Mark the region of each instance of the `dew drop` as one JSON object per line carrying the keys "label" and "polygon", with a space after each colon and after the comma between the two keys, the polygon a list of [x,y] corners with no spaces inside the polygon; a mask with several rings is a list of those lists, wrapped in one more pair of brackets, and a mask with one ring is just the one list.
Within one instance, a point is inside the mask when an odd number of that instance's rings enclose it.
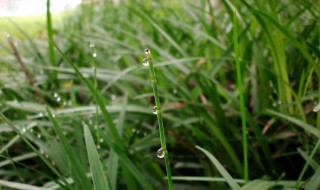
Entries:
{"label": "dew drop", "polygon": [[57,97],[56,99],[59,103],[61,101],[61,97]]}
{"label": "dew drop", "polygon": [[45,154],[45,158],[49,158],[49,155],[47,154]]}
{"label": "dew drop", "polygon": [[95,46],[95,44],[91,42],[90,42],[89,46],[90,48],[94,48]]}
{"label": "dew drop", "polygon": [[54,98],[57,98],[59,96],[57,95],[59,94],[55,93],[53,94]]}
{"label": "dew drop", "polygon": [[55,118],[57,116],[54,114],[52,114],[52,117]]}
{"label": "dew drop", "polygon": [[43,113],[41,111],[38,115],[39,117],[43,117]]}
{"label": "dew drop", "polygon": [[157,115],[158,111],[157,106],[154,106],[153,109],[153,114]]}
{"label": "dew drop", "polygon": [[100,144],[98,144],[96,145],[97,149],[100,149],[100,147],[101,149]]}
{"label": "dew drop", "polygon": [[116,95],[112,94],[110,97],[112,101],[115,101],[117,97]]}
{"label": "dew drop", "polygon": [[145,67],[149,66],[149,62],[147,58],[144,58],[143,61],[143,66],[147,66]]}
{"label": "dew drop", "polygon": [[150,49],[146,48],[145,51],[146,56],[147,55],[150,54]]}
{"label": "dew drop", "polygon": [[101,143],[105,142],[104,141],[103,137],[102,139],[101,137],[99,141],[101,142],[99,143]]}
{"label": "dew drop", "polygon": [[37,138],[40,139],[41,138],[41,134],[39,134],[41,133],[37,134]]}
{"label": "dew drop", "polygon": [[275,101],[272,105],[274,107],[278,106],[277,105]]}
{"label": "dew drop", "polygon": [[25,133],[26,132],[26,128],[22,128],[22,133]]}
{"label": "dew drop", "polygon": [[44,150],[41,149],[40,152],[40,154],[44,154]]}
{"label": "dew drop", "polygon": [[35,131],[32,129],[30,129],[30,132],[33,133]]}
{"label": "dew drop", "polygon": [[163,158],[164,156],[164,152],[161,147],[157,152],[157,157],[159,158]]}
{"label": "dew drop", "polygon": [[53,165],[55,165],[55,162],[53,161],[50,163]]}
{"label": "dew drop", "polygon": [[97,53],[95,52],[91,55],[95,58],[97,57]]}

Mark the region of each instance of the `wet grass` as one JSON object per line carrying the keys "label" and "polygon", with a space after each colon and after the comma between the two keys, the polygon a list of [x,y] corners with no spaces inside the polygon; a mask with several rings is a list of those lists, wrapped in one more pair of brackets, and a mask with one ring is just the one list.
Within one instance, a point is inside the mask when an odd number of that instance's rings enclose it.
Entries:
{"label": "wet grass", "polygon": [[[18,189],[41,187],[52,189],[167,189],[169,174],[165,171],[170,165],[174,189],[269,189],[294,188],[317,189],[319,185],[319,161],[320,115],[316,107],[320,100],[319,75],[319,46],[320,42],[319,5],[317,1],[310,0],[284,1],[277,3],[270,1],[248,1],[240,0],[236,3],[222,0],[215,4],[210,1],[164,1],[160,3],[140,0],[133,3],[123,3],[119,5],[99,1],[81,7],[58,27],[54,19],[52,28],[43,29],[45,38],[34,38],[34,33],[27,32],[28,27],[18,23],[12,30],[12,40],[20,41],[17,49],[34,82],[34,87],[30,86],[15,56],[9,53],[1,57],[0,64],[6,66],[1,68],[0,75],[1,132],[0,185]],[[157,93],[153,94],[148,68],[143,66],[143,50],[150,47],[157,84]],[[154,105],[160,108],[161,101],[161,118],[164,128],[162,136],[166,136],[166,149],[159,135],[158,120],[152,112]],[[169,152],[168,162],[156,155],[160,147]],[[43,97],[43,101],[36,97],[38,93]],[[7,42],[1,42],[5,47],[9,47]],[[52,37],[46,38],[48,30]]]}

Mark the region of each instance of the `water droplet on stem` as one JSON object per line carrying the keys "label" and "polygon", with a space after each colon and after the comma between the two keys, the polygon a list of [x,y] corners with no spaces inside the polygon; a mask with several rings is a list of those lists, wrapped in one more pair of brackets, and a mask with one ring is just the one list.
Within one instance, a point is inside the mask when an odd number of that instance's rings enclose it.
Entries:
{"label": "water droplet on stem", "polygon": [[149,62],[147,58],[144,58],[143,61],[143,66],[147,66],[145,67],[149,66]]}
{"label": "water droplet on stem", "polygon": [[164,156],[164,152],[161,147],[157,152],[157,157],[159,158],[163,158]]}
{"label": "water droplet on stem", "polygon": [[158,111],[157,106],[154,106],[153,109],[153,114],[157,115]]}
{"label": "water droplet on stem", "polygon": [[147,55],[150,54],[150,49],[146,48],[145,51],[146,56]]}

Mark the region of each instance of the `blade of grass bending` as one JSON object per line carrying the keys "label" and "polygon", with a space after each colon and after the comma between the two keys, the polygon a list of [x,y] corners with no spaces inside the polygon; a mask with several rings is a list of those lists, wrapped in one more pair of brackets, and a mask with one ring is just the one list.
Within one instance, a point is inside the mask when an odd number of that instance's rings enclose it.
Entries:
{"label": "blade of grass bending", "polygon": [[307,162],[309,159],[310,159],[309,165],[310,165],[313,170],[316,171],[319,166],[320,168],[320,166],[315,160],[311,158],[311,160],[310,157],[306,151],[304,151],[300,148],[297,149],[297,150],[301,157]]}
{"label": "blade of grass bending", "polygon": [[[298,178],[297,182],[295,186],[295,188],[297,188],[301,182],[302,179],[307,169],[310,164],[311,161],[320,145],[320,137],[317,142],[317,143],[312,151],[310,156],[308,158]],[[316,172],[318,172],[317,170]]]}
{"label": "blade of grass bending", "polygon": [[15,189],[22,190],[50,190],[47,188],[39,187],[27,184],[20,183],[16,182],[7,181],[3,180],[0,180],[0,184],[1,186]]}
{"label": "blade of grass bending", "polygon": [[171,176],[171,171],[169,159],[169,156],[166,145],[165,132],[164,128],[163,121],[161,106],[159,98],[156,75],[152,60],[150,49],[145,49],[145,53],[147,57],[148,58],[145,58],[148,64],[150,73],[152,87],[153,89],[154,96],[156,107],[156,113],[158,122],[160,138],[161,146],[161,154],[163,154],[165,160],[165,164],[168,181],[169,190],[173,190],[173,186]]}
{"label": "blade of grass bending", "polygon": [[71,167],[72,171],[71,175],[72,175],[75,182],[81,186],[83,190],[90,189],[92,189],[92,185],[91,185],[90,181],[86,175],[85,167],[82,167],[68,140],[63,134],[63,132],[54,116],[52,114],[49,108],[47,107],[46,106],[46,111],[54,129],[59,138],[68,157],[72,163]]}
{"label": "blade of grass bending", "polygon": [[245,181],[249,181],[248,160],[248,152],[247,135],[246,118],[245,107],[245,103],[243,89],[242,84],[242,82],[243,84],[241,67],[239,59],[238,38],[238,34],[237,27],[238,29],[237,14],[237,0],[235,0],[233,4],[235,5],[233,16],[233,28],[234,26],[233,33],[233,37],[235,56],[236,66],[237,84],[240,100],[240,105],[242,129],[243,152],[243,159],[244,177]]}
{"label": "blade of grass bending", "polygon": [[103,117],[106,122],[108,127],[107,128],[111,134],[111,135],[113,139],[121,148],[121,150],[124,150],[124,146],[120,137],[117,131],[110,115],[108,111],[106,110],[101,93],[100,94],[98,90],[95,90],[94,86],[89,81],[85,79],[79,70],[74,64],[69,61],[58,47],[58,46],[53,43],[54,47],[55,47],[66,62],[70,66],[74,69],[75,72],[78,77],[87,87],[92,94],[97,104],[98,104]]}
{"label": "blade of grass bending", "polygon": [[203,152],[210,160],[217,169],[222,176],[226,179],[226,181],[233,190],[240,190],[240,187],[237,183],[225,169],[215,157],[210,153],[206,150],[198,146],[196,146],[196,148]]}
{"label": "blade of grass bending", "polygon": [[305,190],[312,190],[319,189],[320,185],[320,168],[317,169],[317,170],[311,178],[310,180],[305,187]]}
{"label": "blade of grass bending", "polygon": [[156,23],[153,18],[152,18],[146,14],[145,14],[143,10],[137,10],[133,7],[129,7],[129,9],[142,18],[147,21],[156,28],[159,32],[160,33],[171,43],[173,47],[175,47],[177,51],[181,53],[184,57],[187,57],[187,55],[174,39],[174,37],[172,37]]}
{"label": "blade of grass bending", "polygon": [[256,180],[252,181],[247,184],[240,189],[243,190],[267,190],[274,186],[279,185],[277,182],[278,181],[273,181],[259,180]]}
{"label": "blade of grass bending", "polygon": [[79,70],[74,64],[69,61],[58,47],[54,44],[53,44],[62,57],[66,62],[69,65],[73,68],[75,72],[78,77],[87,87],[94,98],[99,107],[101,112],[104,119],[107,124],[107,129],[109,130],[108,134],[103,132],[100,134],[102,137],[117,154],[122,162],[122,164],[124,164],[137,180],[142,185],[144,189],[153,189],[153,188],[149,182],[141,172],[133,163],[128,157],[126,151],[125,151],[123,143],[115,127],[111,117],[108,111],[106,110],[105,105],[103,101],[102,94],[98,91],[96,91],[91,83],[83,77]]}
{"label": "blade of grass bending", "polygon": [[[108,176],[110,180],[111,186],[113,190],[117,189],[117,177],[119,161],[119,157],[116,154],[114,150],[111,150],[108,162]],[[116,128],[117,128],[120,135],[121,136],[122,136],[123,126],[125,118],[126,111],[127,109],[128,100],[128,96],[129,95],[125,94],[123,105],[119,116]]]}
{"label": "blade of grass bending", "polygon": [[25,136],[17,129],[5,115],[1,112],[0,111],[0,116],[9,126],[10,127],[14,130],[27,145],[31,148],[33,152],[35,152],[40,159],[57,175],[66,186],[62,185],[64,184],[59,183],[60,187],[64,188],[65,189],[71,189],[67,186],[69,185],[67,181],[65,179],[59,172],[55,167],[53,167],[51,163],[39,152]]}
{"label": "blade of grass bending", "polygon": [[90,166],[95,190],[109,190],[108,182],[104,174],[104,173],[97,149],[90,131],[87,125],[84,125],[83,127],[86,146]]}
{"label": "blade of grass bending", "polygon": [[293,117],[287,115],[271,110],[266,110],[267,112],[268,113],[278,117],[282,118],[291,122],[299,126],[310,133],[314,135],[318,138],[320,138],[320,130],[317,128],[313,127],[313,126],[306,123]]}

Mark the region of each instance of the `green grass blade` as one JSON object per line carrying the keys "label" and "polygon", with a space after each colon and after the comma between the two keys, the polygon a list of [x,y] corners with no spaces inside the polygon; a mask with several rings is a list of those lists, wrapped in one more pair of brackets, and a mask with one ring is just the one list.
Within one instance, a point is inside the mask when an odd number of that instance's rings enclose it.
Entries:
{"label": "green grass blade", "polygon": [[5,187],[14,189],[23,190],[49,190],[48,188],[44,188],[31,185],[15,182],[6,181],[4,180],[0,180],[0,185],[2,190],[2,186]]}
{"label": "green grass blade", "polygon": [[[48,42],[48,48],[49,58],[51,66],[55,66],[55,60],[54,47],[52,43],[49,43],[53,41],[53,35],[52,22],[50,8],[50,0],[47,0],[47,13],[46,11],[47,26],[46,24],[47,28]],[[52,78],[54,81],[52,82],[56,83],[56,85],[58,84],[56,78],[57,80],[57,71],[52,70]]]}
{"label": "green grass blade", "polygon": [[243,151],[243,158],[244,178],[247,182],[249,180],[248,161],[248,146],[247,137],[246,116],[245,103],[243,90],[242,83],[243,83],[241,67],[239,58],[238,37],[238,32],[237,5],[237,1],[235,0],[234,3],[235,7],[233,15],[233,28],[234,26],[233,33],[233,37],[235,56],[236,66],[237,84],[238,94],[239,92],[240,104],[241,117],[242,131]]}
{"label": "green grass blade", "polygon": [[54,45],[62,57],[74,70],[79,79],[84,83],[89,90],[91,94],[94,98],[99,107],[103,117],[107,125],[108,132],[107,133],[100,133],[103,138],[111,147],[117,154],[122,162],[123,165],[128,168],[128,169],[139,182],[144,189],[153,189],[153,188],[150,183],[128,157],[126,154],[128,152],[124,150],[124,147],[123,142],[121,139],[118,132],[115,127],[111,117],[109,113],[106,109],[102,96],[100,92],[95,90],[94,86],[87,80],[85,79],[77,67],[67,59],[60,49],[55,45]]}
{"label": "green grass blade", "polygon": [[196,148],[203,152],[209,159],[217,169],[221,175],[225,178],[230,187],[234,190],[240,190],[240,186],[237,183],[225,169],[215,157],[210,153],[206,150],[198,146],[196,146]]}
{"label": "green grass blade", "polygon": [[302,150],[302,149],[299,148],[297,149],[299,154],[301,155],[306,162],[310,159],[309,163],[311,167],[311,169],[312,167],[315,172],[319,166],[320,168],[320,166],[314,159],[310,158],[310,157],[307,152]]}
{"label": "green grass blade", "polygon": [[300,120],[295,118],[282,113],[271,110],[267,110],[267,114],[268,113],[272,115],[276,116],[289,121],[299,126],[308,132],[314,135],[318,138],[320,138],[320,130]]}
{"label": "green grass blade", "polygon": [[90,131],[87,125],[84,125],[83,128],[86,145],[89,161],[90,166],[95,190],[109,190],[108,182],[104,174],[104,173],[101,161],[100,160],[99,155],[92,136]]}
{"label": "green grass blade", "polygon": [[[312,160],[320,145],[320,138],[319,138],[317,143],[313,149],[310,156],[308,158],[299,176],[297,180],[296,187],[296,189],[299,185],[304,175],[307,170],[307,169],[310,164],[310,163]],[[318,172],[317,170],[316,172]]]}
{"label": "green grass blade", "polygon": [[55,167],[53,167],[51,163],[35,148],[32,144],[20,131],[19,129],[14,126],[8,118],[1,112],[0,113],[0,117],[6,122],[9,127],[13,129],[27,145],[31,148],[33,152],[35,152],[40,159],[58,176],[65,185],[68,185],[66,186],[61,185],[63,184],[59,184],[62,188],[66,189],[70,189],[67,186],[69,185],[67,181],[65,179],[59,172]]}
{"label": "green grass blade", "polygon": [[151,24],[169,41],[172,45],[174,47],[185,57],[187,57],[187,55],[174,39],[174,37],[172,37],[156,23],[156,21],[146,14],[141,10],[137,10],[132,7],[130,7],[130,11],[131,10],[139,16],[150,23]]}
{"label": "green grass blade", "polygon": [[61,50],[54,44],[53,44],[56,48],[65,61],[73,68],[75,72],[78,77],[87,87],[93,96],[100,109],[101,112],[104,119],[107,124],[107,128],[111,134],[112,138],[120,147],[123,151],[124,147],[123,144],[119,135],[117,131],[110,115],[106,109],[105,106],[101,93],[97,90],[94,87],[91,83],[91,82],[84,78],[83,76],[77,67],[67,59]]}
{"label": "green grass blade", "polygon": [[319,189],[320,185],[320,168],[317,169],[317,170],[311,178],[310,180],[305,187],[305,190],[314,190]]}
{"label": "green grass blade", "polygon": [[[112,189],[117,189],[117,182],[118,172],[119,158],[114,150],[111,150],[108,162],[108,174],[110,181]],[[120,135],[121,136],[122,136],[124,120],[125,120],[125,116],[127,108],[128,100],[128,98],[127,93],[124,98],[122,109],[119,116],[118,121],[116,128],[117,128]]]}
{"label": "green grass blade", "polygon": [[82,166],[70,144],[67,139],[63,134],[63,132],[57,121],[53,115],[48,107],[46,107],[47,114],[50,119],[52,123],[52,125],[59,138],[68,157],[72,163],[71,167],[72,171],[72,175],[75,182],[81,186],[83,190],[90,189],[92,189],[92,186],[87,176],[86,177],[85,167]]}

